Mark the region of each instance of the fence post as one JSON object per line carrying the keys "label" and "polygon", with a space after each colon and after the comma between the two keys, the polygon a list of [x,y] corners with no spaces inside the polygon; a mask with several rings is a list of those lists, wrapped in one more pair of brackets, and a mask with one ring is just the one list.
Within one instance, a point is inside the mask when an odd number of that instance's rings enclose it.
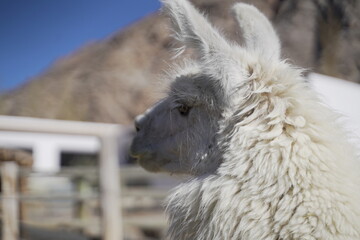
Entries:
{"label": "fence post", "polygon": [[101,201],[102,219],[102,227],[104,240],[123,240],[123,224],[121,220],[122,218],[120,197],[119,163],[118,154],[119,149],[118,138],[119,134],[118,131],[111,131],[100,138],[102,146],[100,153],[100,162],[99,160],[100,168],[100,174],[99,172],[100,180]]}
{"label": "fence post", "polygon": [[19,206],[17,190],[18,188],[18,166],[16,162],[12,161],[4,161],[1,165],[1,171],[2,193],[2,219],[3,223],[2,232],[2,240],[19,240]]}

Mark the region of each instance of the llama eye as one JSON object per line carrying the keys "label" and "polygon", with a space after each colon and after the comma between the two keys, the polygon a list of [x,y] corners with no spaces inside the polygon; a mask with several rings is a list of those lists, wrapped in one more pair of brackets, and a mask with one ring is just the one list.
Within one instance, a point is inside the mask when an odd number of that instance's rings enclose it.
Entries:
{"label": "llama eye", "polygon": [[182,116],[186,116],[188,115],[191,108],[192,107],[190,107],[186,105],[182,105],[177,108],[179,112]]}

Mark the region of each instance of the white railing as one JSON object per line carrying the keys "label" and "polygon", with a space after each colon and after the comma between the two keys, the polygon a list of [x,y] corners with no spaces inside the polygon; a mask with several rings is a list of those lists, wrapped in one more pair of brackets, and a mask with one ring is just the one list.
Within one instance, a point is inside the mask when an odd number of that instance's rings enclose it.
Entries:
{"label": "white railing", "polygon": [[[99,182],[101,194],[100,195],[100,204],[102,215],[101,221],[103,240],[116,240],[123,239],[122,219],[121,209],[119,205],[120,197],[120,181],[118,169],[119,137],[123,127],[117,125],[68,121],[50,120],[20,117],[16,117],[0,116],[0,131],[28,132],[37,133],[44,133],[73,135],[94,136],[98,138],[100,142],[99,167]],[[2,204],[3,234],[2,240],[15,240],[19,239],[19,211],[18,207],[19,197],[16,191],[16,181],[18,172],[17,165],[13,162],[3,162],[1,167],[2,171],[1,173],[3,189]]]}

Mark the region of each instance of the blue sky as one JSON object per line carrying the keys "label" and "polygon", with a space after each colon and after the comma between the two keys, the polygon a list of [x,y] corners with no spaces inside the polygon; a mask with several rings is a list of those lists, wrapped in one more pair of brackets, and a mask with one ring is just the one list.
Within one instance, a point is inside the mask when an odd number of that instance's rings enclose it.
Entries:
{"label": "blue sky", "polygon": [[0,91],[5,91],[15,88],[30,78],[35,76],[43,71],[57,59],[70,53],[87,43],[96,41],[110,35],[120,29],[125,27],[135,21],[159,9],[160,5],[159,0],[0,0]]}

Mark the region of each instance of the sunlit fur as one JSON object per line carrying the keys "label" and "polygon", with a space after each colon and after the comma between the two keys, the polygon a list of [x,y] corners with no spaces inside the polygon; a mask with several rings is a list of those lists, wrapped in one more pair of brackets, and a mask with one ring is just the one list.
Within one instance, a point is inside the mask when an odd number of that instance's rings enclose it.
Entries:
{"label": "sunlit fur", "polygon": [[[168,199],[167,211],[169,218],[168,238],[174,240],[205,240],[214,239],[271,240],[308,239],[341,240],[360,239],[360,207],[359,164],[356,160],[354,151],[347,141],[344,133],[336,124],[336,115],[320,102],[317,96],[303,78],[300,70],[280,60],[280,44],[275,32],[266,18],[254,7],[244,4],[235,5],[233,11],[244,35],[244,42],[242,46],[228,43],[187,0],[164,0],[165,12],[171,17],[177,37],[185,46],[194,50],[198,58],[187,63],[177,71],[172,71],[169,77],[174,79],[167,97],[136,120],[138,132],[132,146],[133,155],[137,157],[141,165],[150,170],[194,175],[193,179],[177,187]],[[180,103],[192,108],[186,115],[182,114],[184,108],[179,108]]]}

